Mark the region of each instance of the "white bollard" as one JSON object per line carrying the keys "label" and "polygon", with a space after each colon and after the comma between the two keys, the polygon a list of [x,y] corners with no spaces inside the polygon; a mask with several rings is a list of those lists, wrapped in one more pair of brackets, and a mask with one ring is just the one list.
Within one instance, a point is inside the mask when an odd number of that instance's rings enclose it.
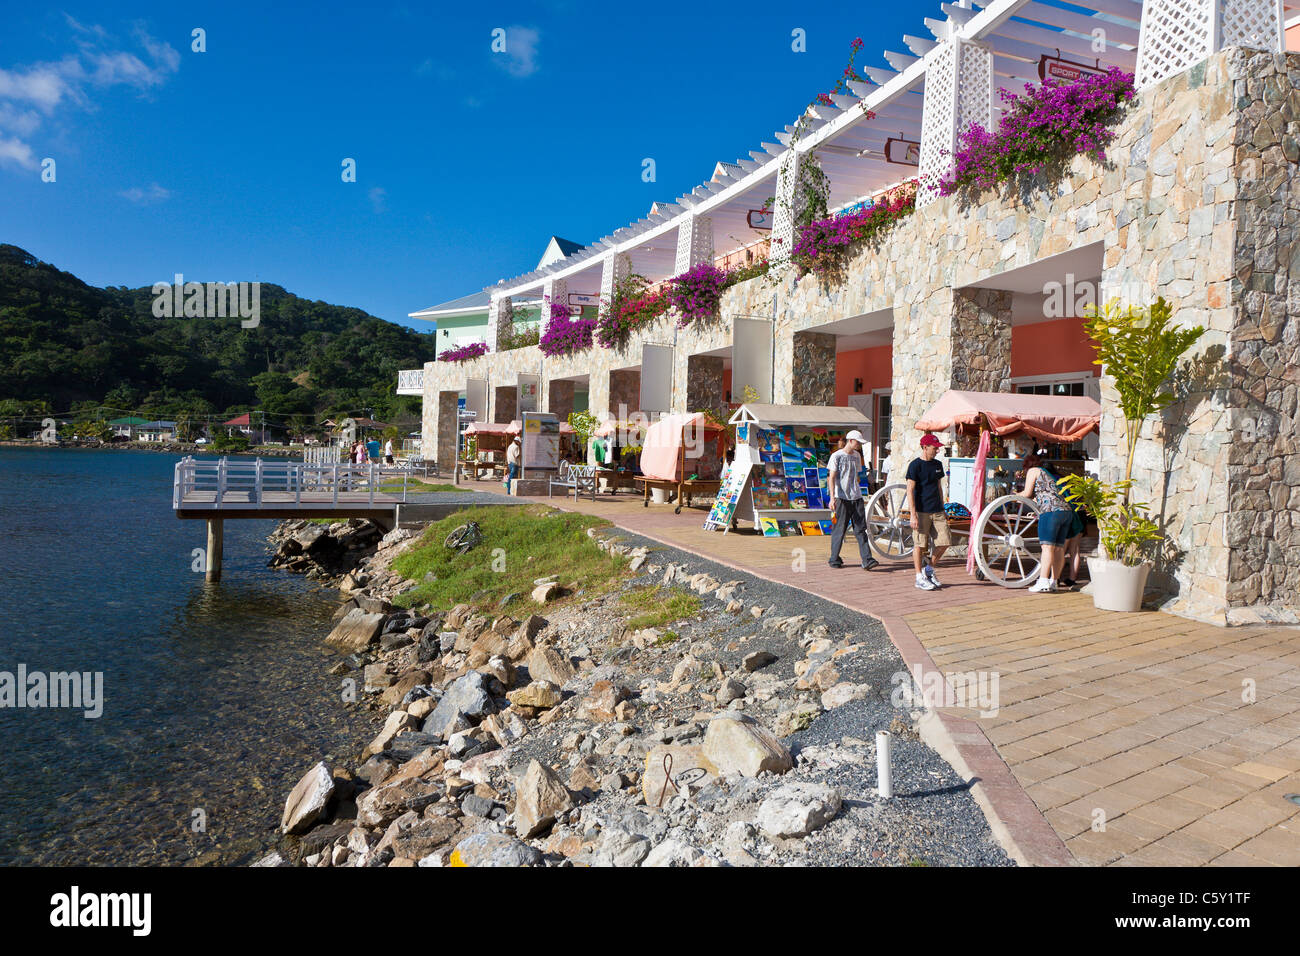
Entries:
{"label": "white bollard", "polygon": [[890,734],[885,731],[877,732],[876,739],[878,774],[878,792],[881,797],[887,799],[892,798],[893,794],[892,780]]}

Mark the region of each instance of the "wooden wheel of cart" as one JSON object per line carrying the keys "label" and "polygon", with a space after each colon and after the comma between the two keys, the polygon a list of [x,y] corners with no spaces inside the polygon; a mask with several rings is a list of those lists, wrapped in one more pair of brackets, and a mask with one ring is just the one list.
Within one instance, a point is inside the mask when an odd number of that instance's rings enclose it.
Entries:
{"label": "wooden wheel of cart", "polygon": [[1042,563],[1041,547],[1038,536],[1039,507],[1031,500],[1015,494],[998,497],[984,509],[973,525],[971,546],[976,547],[976,560],[980,569],[989,580],[1008,588],[1021,588],[1029,586],[1038,578]]}
{"label": "wooden wheel of cart", "polygon": [[883,486],[870,497],[865,506],[867,537],[872,550],[885,560],[896,561],[910,560],[913,549],[912,529],[907,511],[907,490],[905,484],[896,483]]}

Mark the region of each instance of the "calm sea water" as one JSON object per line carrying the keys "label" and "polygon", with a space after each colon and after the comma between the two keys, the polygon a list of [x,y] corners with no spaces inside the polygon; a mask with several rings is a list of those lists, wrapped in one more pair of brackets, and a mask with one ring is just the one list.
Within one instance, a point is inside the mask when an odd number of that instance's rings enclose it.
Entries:
{"label": "calm sea water", "polygon": [[169,498],[175,456],[149,452],[0,449],[0,670],[103,672],[103,715],[89,720],[80,711],[0,708],[0,863],[152,864],[245,862],[274,843],[286,793],[314,761],[328,757],[351,759],[373,732],[374,720],[344,704],[322,642],[337,604],[336,591],[266,567],[271,521],[227,521],[223,582],[212,586],[192,570],[192,549],[205,546],[205,524],[175,519]]}

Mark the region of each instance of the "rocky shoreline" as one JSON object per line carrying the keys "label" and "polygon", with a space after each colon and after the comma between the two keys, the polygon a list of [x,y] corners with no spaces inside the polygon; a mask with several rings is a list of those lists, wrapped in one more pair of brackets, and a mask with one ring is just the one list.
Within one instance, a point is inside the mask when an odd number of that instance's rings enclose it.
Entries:
{"label": "rocky shoreline", "polygon": [[[547,602],[542,615],[481,614],[462,604],[445,611],[394,609],[393,598],[417,584],[390,570],[392,561],[418,541],[418,533],[402,529],[383,535],[366,521],[328,525],[288,521],[275,530],[273,565],[339,583],[342,602],[327,642],[341,657],[330,670],[383,725],[350,765],[315,764],[287,797],[279,846],[254,866],[734,865],[1010,865],[961,778],[915,735],[912,714],[890,703],[891,679],[903,666],[879,623],[795,590],[755,579],[610,528],[590,533],[602,548],[623,556],[632,575],[615,593],[564,603],[569,584],[557,576],[536,579],[533,600]],[[652,584],[697,595],[700,612],[664,628],[629,631],[621,595]],[[896,797],[882,800],[874,790],[876,730],[892,730]]]}

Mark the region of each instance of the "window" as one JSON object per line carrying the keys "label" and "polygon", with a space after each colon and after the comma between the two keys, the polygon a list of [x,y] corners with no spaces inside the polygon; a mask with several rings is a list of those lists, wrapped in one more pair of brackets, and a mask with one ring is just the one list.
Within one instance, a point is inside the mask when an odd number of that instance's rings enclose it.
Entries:
{"label": "window", "polygon": [[1066,396],[1076,396],[1081,397],[1085,395],[1085,383],[1081,380],[1068,382],[1062,382],[1053,384],[1045,383],[1021,385],[1017,385],[1017,392],[1021,393]]}

